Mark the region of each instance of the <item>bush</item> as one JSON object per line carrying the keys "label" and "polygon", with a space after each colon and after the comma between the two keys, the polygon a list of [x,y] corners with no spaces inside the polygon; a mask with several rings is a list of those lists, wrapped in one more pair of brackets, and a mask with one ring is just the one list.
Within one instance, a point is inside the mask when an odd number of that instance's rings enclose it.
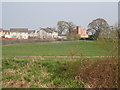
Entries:
{"label": "bush", "polygon": [[104,59],[102,60],[98,60],[89,64],[89,65],[82,68],[80,67],[78,68],[78,72],[75,79],[76,79],[76,80],[79,84],[81,81],[85,83],[84,86],[86,88],[90,88],[88,87],[93,88],[117,88],[117,72],[118,74],[117,66],[118,68],[117,64],[117,60],[113,59]]}
{"label": "bush", "polygon": [[74,38],[76,39],[74,40],[79,40],[81,36],[78,34],[76,34]]}

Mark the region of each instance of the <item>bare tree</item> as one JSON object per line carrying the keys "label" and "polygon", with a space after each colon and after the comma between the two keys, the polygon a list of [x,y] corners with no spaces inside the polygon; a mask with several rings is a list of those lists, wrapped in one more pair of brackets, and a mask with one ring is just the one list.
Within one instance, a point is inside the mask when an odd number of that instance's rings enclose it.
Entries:
{"label": "bare tree", "polygon": [[67,22],[68,34],[70,40],[73,40],[74,39],[76,34],[76,30],[75,25],[71,22]]}
{"label": "bare tree", "polygon": [[58,21],[57,25],[59,34],[63,34],[62,33],[65,29],[68,33],[69,40],[70,39],[74,39],[74,34],[76,33],[75,24],[74,26],[73,22],[59,21]]}
{"label": "bare tree", "polygon": [[57,23],[58,33],[61,34],[62,34],[62,33],[66,28],[67,30],[67,22],[65,21],[58,21]]}
{"label": "bare tree", "polygon": [[107,22],[108,21],[103,20],[105,19],[99,18],[94,20],[90,23],[89,22],[88,28],[88,32],[92,32],[91,33],[90,37],[95,40],[97,40],[100,34],[100,33],[104,33],[109,30],[109,26]]}
{"label": "bare tree", "polygon": [[118,45],[119,47],[118,42],[118,37],[119,39],[118,35],[117,26],[110,26],[110,28],[105,30],[100,33],[99,38],[97,41],[98,44],[99,42],[101,49],[102,51],[102,49],[108,53],[108,55],[112,56],[113,58],[117,58],[118,56]]}

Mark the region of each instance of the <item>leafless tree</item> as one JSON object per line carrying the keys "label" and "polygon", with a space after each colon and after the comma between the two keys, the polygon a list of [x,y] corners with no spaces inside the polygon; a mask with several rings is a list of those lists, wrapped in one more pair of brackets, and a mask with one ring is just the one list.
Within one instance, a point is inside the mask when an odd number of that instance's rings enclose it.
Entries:
{"label": "leafless tree", "polygon": [[74,35],[76,30],[75,28],[75,24],[74,26],[73,22],[59,21],[58,21],[57,25],[59,34],[63,34],[61,33],[65,30],[67,30],[69,38],[72,39],[74,39]]}
{"label": "leafless tree", "polygon": [[104,33],[108,31],[109,30],[109,26],[107,22],[108,21],[103,20],[105,19],[100,18],[93,20],[90,24],[89,22],[88,28],[88,32],[91,32],[92,33],[91,38],[95,40],[97,40],[100,34],[100,33]]}
{"label": "leafless tree", "polygon": [[59,35],[60,34],[62,34],[62,33],[66,28],[67,30],[67,22],[65,21],[58,21],[57,26]]}

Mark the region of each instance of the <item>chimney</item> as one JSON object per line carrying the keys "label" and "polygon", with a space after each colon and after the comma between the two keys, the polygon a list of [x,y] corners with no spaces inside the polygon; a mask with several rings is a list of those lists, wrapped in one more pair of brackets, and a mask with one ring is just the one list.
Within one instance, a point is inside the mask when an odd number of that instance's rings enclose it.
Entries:
{"label": "chimney", "polygon": [[81,27],[79,26],[77,26],[77,34],[81,34]]}

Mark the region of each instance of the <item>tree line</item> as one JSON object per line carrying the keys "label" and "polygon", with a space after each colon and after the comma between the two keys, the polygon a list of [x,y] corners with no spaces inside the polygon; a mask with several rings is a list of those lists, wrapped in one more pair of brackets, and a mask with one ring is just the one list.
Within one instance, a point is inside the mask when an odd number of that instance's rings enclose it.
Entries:
{"label": "tree line", "polygon": [[[113,27],[109,26],[109,25],[105,19],[101,18],[98,18],[94,20],[88,24],[88,28],[87,30],[89,38],[89,39],[93,40],[97,40],[101,38],[111,38],[115,37],[116,39],[117,35],[120,39],[120,29],[119,31],[118,26],[111,26]],[[68,39],[72,40],[75,39],[79,39],[80,37],[81,36],[77,35],[76,25],[72,22],[62,21],[58,21],[57,23],[58,33],[61,34],[64,32],[65,32],[68,38]]]}

